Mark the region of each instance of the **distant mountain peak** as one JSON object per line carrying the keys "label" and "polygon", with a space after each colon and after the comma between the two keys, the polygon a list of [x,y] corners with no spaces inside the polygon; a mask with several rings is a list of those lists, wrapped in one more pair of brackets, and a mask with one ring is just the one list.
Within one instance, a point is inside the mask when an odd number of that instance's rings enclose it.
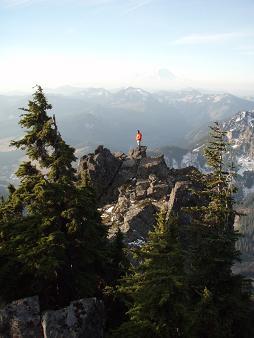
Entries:
{"label": "distant mountain peak", "polygon": [[127,95],[129,94],[133,94],[149,96],[152,94],[147,91],[141,88],[131,87],[127,87],[119,91],[119,93],[123,93]]}
{"label": "distant mountain peak", "polygon": [[247,128],[254,128],[254,110],[250,110],[248,111],[240,111],[234,116],[223,124],[224,129],[230,132],[236,131],[241,132],[239,131],[243,131]]}

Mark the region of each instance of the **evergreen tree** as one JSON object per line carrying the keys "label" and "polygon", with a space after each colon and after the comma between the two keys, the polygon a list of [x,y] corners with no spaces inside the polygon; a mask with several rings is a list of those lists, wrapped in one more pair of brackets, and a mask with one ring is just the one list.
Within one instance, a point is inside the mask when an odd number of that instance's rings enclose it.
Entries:
{"label": "evergreen tree", "polygon": [[232,274],[232,267],[235,261],[239,259],[239,252],[234,248],[239,235],[235,230],[233,226],[235,214],[233,207],[234,202],[233,197],[234,188],[232,186],[232,173],[226,164],[225,156],[228,150],[228,144],[225,138],[225,133],[219,123],[215,123],[211,128],[211,139],[205,150],[205,154],[208,164],[211,168],[213,172],[205,176],[203,184],[204,186],[203,196],[207,201],[207,205],[202,207],[194,208],[195,214],[191,225],[192,235],[192,268],[190,276],[190,290],[192,290],[191,298],[193,303],[193,317],[192,336],[196,338],[213,338],[248,337],[249,333],[247,329],[247,318],[249,293],[247,289],[244,290],[243,285],[247,283],[241,276]]}
{"label": "evergreen tree", "polygon": [[16,174],[20,180],[19,188],[11,188],[9,198],[0,205],[0,293],[5,301],[33,294],[39,294],[44,306],[61,306],[76,298],[95,295],[101,282],[101,277],[104,269],[106,241],[106,229],[101,223],[96,207],[95,197],[92,188],[79,182],[71,162],[75,161],[74,149],[65,143],[58,130],[54,116],[50,118],[46,112],[52,108],[47,101],[41,87],[38,85],[32,99],[25,110],[20,121],[21,126],[26,129],[26,135],[21,139],[11,144],[25,151],[29,161],[21,164]]}
{"label": "evergreen tree", "polygon": [[118,327],[127,319],[125,314],[127,310],[124,299],[124,296],[116,292],[117,286],[120,280],[126,273],[130,267],[130,263],[126,253],[127,249],[124,243],[123,238],[123,234],[119,228],[116,234],[109,244],[109,250],[107,266],[107,277],[106,281],[107,285],[104,291],[104,302],[106,310],[106,324],[105,329],[106,337],[109,335],[111,338],[111,331]]}
{"label": "evergreen tree", "polygon": [[165,212],[161,212],[154,230],[149,233],[149,237],[146,244],[134,251],[136,263],[133,266],[130,274],[123,278],[118,291],[126,295],[127,303],[129,309],[127,313],[129,320],[124,323],[115,333],[115,337],[164,338],[183,337],[186,320],[186,312],[185,305],[187,300],[184,273],[184,264],[181,246],[179,240],[179,234],[177,221],[166,222]]}

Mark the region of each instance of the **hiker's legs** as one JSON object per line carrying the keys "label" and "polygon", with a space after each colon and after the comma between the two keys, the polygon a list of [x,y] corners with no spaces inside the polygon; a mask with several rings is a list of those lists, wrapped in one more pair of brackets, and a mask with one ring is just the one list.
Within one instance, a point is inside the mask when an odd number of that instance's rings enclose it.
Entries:
{"label": "hiker's legs", "polygon": [[140,140],[137,140],[137,144],[139,149],[140,149]]}

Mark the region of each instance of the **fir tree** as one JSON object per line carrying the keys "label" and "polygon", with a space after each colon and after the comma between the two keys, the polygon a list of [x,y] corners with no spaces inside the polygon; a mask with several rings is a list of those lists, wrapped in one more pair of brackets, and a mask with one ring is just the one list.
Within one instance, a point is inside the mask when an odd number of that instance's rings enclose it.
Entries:
{"label": "fir tree", "polygon": [[187,300],[184,273],[184,264],[181,246],[179,240],[179,236],[178,225],[176,221],[166,222],[165,212],[161,212],[154,230],[149,233],[149,237],[147,243],[135,251],[135,260],[139,262],[132,267],[130,274],[123,278],[122,282],[119,288],[119,292],[125,294],[128,304],[129,309],[127,313],[129,320],[124,323],[115,333],[115,337],[139,337],[164,338],[182,337],[184,333],[184,327],[186,319],[185,305]]}
{"label": "fir tree", "polygon": [[[191,298],[193,302],[193,323],[191,336],[198,338],[213,338],[248,337],[249,333],[246,326],[247,320],[246,311],[248,311],[248,300],[249,294],[243,291],[243,283],[246,283],[242,277],[232,273],[232,267],[235,261],[239,259],[239,252],[234,248],[239,235],[235,230],[233,226],[235,214],[233,207],[234,202],[233,197],[234,188],[232,186],[232,173],[226,164],[225,156],[228,150],[228,144],[225,138],[225,133],[219,123],[215,123],[211,128],[211,139],[205,150],[208,165],[212,168],[212,172],[204,177],[204,188],[202,193],[207,202],[206,206],[196,208],[191,227],[192,233],[192,270],[190,276],[190,290],[192,290]],[[239,337],[239,326],[241,332]]]}
{"label": "fir tree", "polygon": [[125,314],[127,310],[124,299],[124,296],[116,292],[117,286],[121,278],[125,275],[129,268],[130,264],[129,260],[127,257],[127,249],[124,243],[124,238],[122,233],[119,228],[116,234],[109,244],[109,250],[107,266],[107,277],[106,281],[107,285],[104,291],[104,302],[106,310],[106,321],[105,332],[107,338],[107,333],[111,338],[111,331],[119,326],[127,319]]}
{"label": "fir tree", "polygon": [[100,220],[96,207],[95,196],[90,186],[81,185],[71,164],[75,160],[74,149],[65,143],[58,130],[54,116],[50,118],[46,112],[52,108],[47,101],[41,87],[37,87],[32,99],[25,110],[20,121],[21,126],[26,129],[26,134],[21,140],[13,141],[12,145],[25,151],[30,161],[21,164],[16,174],[20,180],[20,184],[17,189],[11,188],[9,197],[0,207],[0,289],[5,301],[38,293],[44,306],[58,306],[63,305],[76,298],[94,295],[98,290],[104,268],[106,240],[106,231]]}

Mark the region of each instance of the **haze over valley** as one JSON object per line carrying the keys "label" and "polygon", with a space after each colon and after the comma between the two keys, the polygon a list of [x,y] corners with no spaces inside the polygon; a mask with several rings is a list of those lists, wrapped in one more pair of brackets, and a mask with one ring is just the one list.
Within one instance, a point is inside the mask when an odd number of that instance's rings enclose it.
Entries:
{"label": "haze over valley", "polygon": [[[116,151],[127,151],[135,145],[135,134],[137,129],[142,129],[144,137],[144,143],[151,149],[169,146],[175,146],[186,149],[191,149],[208,134],[208,124],[215,120],[222,121],[231,117],[240,110],[254,110],[254,102],[248,99],[239,97],[226,93],[206,93],[198,90],[190,89],[175,91],[161,91],[151,92],[138,88],[130,87],[115,91],[111,91],[101,88],[83,88],[67,87],[56,89],[54,94],[49,90],[48,99],[53,107],[52,111],[55,115],[63,136],[77,151],[77,156],[94,150],[98,145],[102,144]],[[22,153],[9,147],[10,140],[19,138],[24,132],[18,124],[20,114],[23,113],[17,108],[26,107],[29,96],[12,96],[0,95],[0,128],[1,142],[0,150],[1,180],[8,180],[15,170],[18,160],[22,157]]]}
{"label": "haze over valley", "polygon": [[254,47],[254,0],[0,0],[0,338],[57,338],[254,338]]}

